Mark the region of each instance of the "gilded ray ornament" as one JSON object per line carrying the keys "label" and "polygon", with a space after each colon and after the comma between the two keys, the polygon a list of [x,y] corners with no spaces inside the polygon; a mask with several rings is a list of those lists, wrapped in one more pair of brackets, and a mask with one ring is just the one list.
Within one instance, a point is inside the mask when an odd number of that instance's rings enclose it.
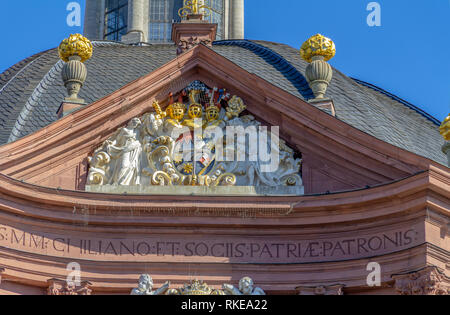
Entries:
{"label": "gilded ray ornament", "polygon": [[205,5],[203,0],[184,0],[184,5],[178,12],[178,13],[181,18],[187,18],[187,17],[192,15],[196,16],[199,15],[203,18],[210,16],[212,10],[209,6]]}
{"label": "gilded ray ornament", "polygon": [[328,61],[334,57],[336,53],[336,48],[334,42],[330,39],[320,34],[316,34],[310,38],[301,46],[300,53],[302,58],[307,62],[311,62],[314,56],[323,56],[325,61]]}
{"label": "gilded ray ornament", "polygon": [[85,37],[80,34],[71,34],[70,36],[62,41],[58,48],[59,55],[61,60],[68,62],[70,57],[76,55],[80,57],[82,62],[86,61],[92,57],[93,50],[93,46],[91,42]]}
{"label": "gilded ray ornament", "polygon": [[225,295],[225,292],[221,290],[214,289],[208,286],[208,284],[202,281],[197,280],[193,280],[190,284],[185,284],[183,288],[177,289],[173,289],[169,290],[167,294],[170,295],[175,295],[196,296],[219,295]]}

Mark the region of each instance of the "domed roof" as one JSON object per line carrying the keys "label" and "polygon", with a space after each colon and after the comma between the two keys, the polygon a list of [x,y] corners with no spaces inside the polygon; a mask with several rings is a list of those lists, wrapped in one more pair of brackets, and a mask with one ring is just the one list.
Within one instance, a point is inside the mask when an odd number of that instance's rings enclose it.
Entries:
{"label": "domed roof", "polygon": [[[445,165],[447,159],[441,152],[442,139],[438,131],[439,121],[407,102],[379,88],[364,82],[350,78],[335,69],[333,78],[326,95],[334,100],[337,118],[379,139]],[[0,75],[0,144],[14,141],[38,130],[57,120],[57,111],[66,94],[60,75],[63,64],[59,59],[57,49],[51,49],[28,58],[15,65]],[[87,102],[92,103],[133,81],[150,73],[176,57],[176,48],[172,45],[131,46],[115,42],[97,41],[94,44],[94,55],[86,64],[88,71],[88,77],[78,96]],[[236,40],[216,41],[211,49],[249,72],[255,74],[276,86],[304,100],[312,98],[312,93],[304,76],[307,63],[301,59],[298,50],[286,45],[261,41]]]}

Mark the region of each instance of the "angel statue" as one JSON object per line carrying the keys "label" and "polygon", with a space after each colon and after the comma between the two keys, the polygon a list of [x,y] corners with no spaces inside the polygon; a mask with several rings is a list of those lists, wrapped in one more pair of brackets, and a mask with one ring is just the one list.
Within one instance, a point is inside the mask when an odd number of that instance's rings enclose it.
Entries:
{"label": "angel statue", "polygon": [[238,289],[233,286],[228,284],[224,284],[223,286],[223,290],[230,295],[266,295],[264,291],[262,289],[258,287],[254,288],[254,284],[253,280],[249,277],[243,277],[239,282],[239,289]]}
{"label": "angel statue", "polygon": [[162,287],[154,291],[152,291],[153,287],[153,281],[150,275],[146,274],[142,274],[139,279],[138,288],[134,288],[131,292],[131,295],[165,295],[165,293],[169,290],[170,282],[166,282]]}
{"label": "angel statue", "polygon": [[140,165],[142,146],[138,139],[138,128],[142,124],[139,118],[133,118],[127,126],[119,130],[113,141],[108,140],[106,145],[107,151],[113,160],[116,160],[116,165],[109,184],[116,185],[122,185],[129,186],[140,185]]}

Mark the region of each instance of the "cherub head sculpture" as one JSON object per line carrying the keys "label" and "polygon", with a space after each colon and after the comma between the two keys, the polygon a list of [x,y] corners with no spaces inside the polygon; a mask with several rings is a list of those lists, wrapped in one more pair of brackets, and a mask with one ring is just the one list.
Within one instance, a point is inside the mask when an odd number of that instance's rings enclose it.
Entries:
{"label": "cherub head sculpture", "polygon": [[249,277],[245,277],[241,279],[239,283],[239,291],[240,291],[245,295],[251,295],[253,291],[253,287],[254,283],[252,279]]}
{"label": "cherub head sculpture", "polygon": [[151,291],[153,288],[153,281],[150,275],[146,274],[144,274],[140,276],[139,280],[138,289],[141,291]]}
{"label": "cherub head sculpture", "polygon": [[138,118],[133,118],[133,119],[129,121],[128,126],[129,128],[134,129],[141,125],[142,124],[140,119]]}

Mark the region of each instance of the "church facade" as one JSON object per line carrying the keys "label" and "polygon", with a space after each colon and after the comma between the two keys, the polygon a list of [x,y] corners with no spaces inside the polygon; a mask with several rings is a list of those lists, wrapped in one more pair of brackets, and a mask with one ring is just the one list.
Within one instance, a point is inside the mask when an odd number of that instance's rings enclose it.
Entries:
{"label": "church facade", "polygon": [[[219,25],[207,21],[209,7],[199,3],[186,6],[186,17],[171,26],[171,43],[146,45],[134,37],[134,43],[88,39],[74,34],[55,49],[32,56],[0,75],[1,138],[0,157],[0,294],[172,294],[243,295],[442,294],[450,294],[450,173],[447,162],[450,121],[440,122],[413,105],[375,86],[343,75],[328,64],[336,49],[332,40],[320,35],[313,36],[298,50],[282,44],[236,39],[216,40]],[[133,39],[133,29],[123,35]]]}

